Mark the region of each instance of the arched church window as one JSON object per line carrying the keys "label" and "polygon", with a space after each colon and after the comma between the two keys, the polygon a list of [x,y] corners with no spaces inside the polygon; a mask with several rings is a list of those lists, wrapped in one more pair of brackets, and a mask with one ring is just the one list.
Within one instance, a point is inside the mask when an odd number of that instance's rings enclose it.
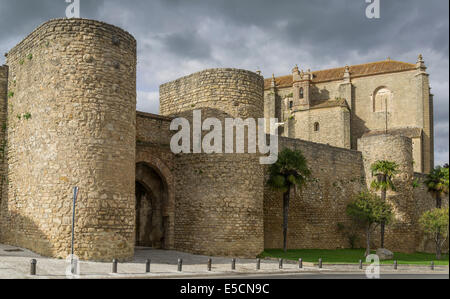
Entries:
{"label": "arched church window", "polygon": [[373,98],[373,108],[374,112],[382,112],[391,111],[392,109],[392,105],[393,93],[388,89],[384,87],[381,87],[375,91]]}
{"label": "arched church window", "polygon": [[304,97],[304,89],[302,88],[300,88],[299,95],[300,99],[303,99]]}
{"label": "arched church window", "polygon": [[289,108],[292,109],[293,107],[293,101],[290,101],[289,104]]}
{"label": "arched church window", "polygon": [[319,132],[320,130],[320,125],[317,121],[314,125],[314,130],[315,132]]}

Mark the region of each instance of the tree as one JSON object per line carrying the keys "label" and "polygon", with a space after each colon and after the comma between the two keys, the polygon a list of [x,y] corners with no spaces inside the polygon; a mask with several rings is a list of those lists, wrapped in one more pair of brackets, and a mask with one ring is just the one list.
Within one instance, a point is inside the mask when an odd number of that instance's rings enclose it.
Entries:
{"label": "tree", "polygon": [[[395,184],[394,186],[393,180],[394,176],[399,172],[399,166],[397,163],[389,161],[385,161],[381,160],[383,161],[378,161],[374,163],[371,167],[372,175],[378,178],[372,182],[371,187],[377,191],[381,191],[381,199],[386,202],[387,192],[389,190],[396,191]],[[385,227],[386,223],[381,223],[381,248],[384,248]]]}
{"label": "tree", "polygon": [[270,166],[269,173],[268,185],[274,189],[274,190],[283,192],[283,248],[286,253],[287,251],[287,240],[288,220],[290,197],[294,187],[301,189],[306,183],[308,178],[311,174],[311,172],[307,165],[307,161],[301,152],[297,150],[291,150],[287,148],[280,152],[278,157],[278,161]]}
{"label": "tree", "polygon": [[353,221],[353,223],[349,225],[347,225],[343,223],[338,223],[337,225],[339,233],[340,232],[346,237],[349,243],[351,249],[355,249],[359,240],[359,233],[360,231],[356,221]]}
{"label": "tree", "polygon": [[429,192],[432,194],[436,201],[436,208],[442,208],[442,197],[449,193],[449,168],[439,166],[434,169],[428,174],[426,179],[424,183],[427,187]]}
{"label": "tree", "polygon": [[439,261],[441,258],[441,253],[444,243],[447,239],[449,234],[449,208],[437,208],[430,211],[425,212],[420,219],[419,222],[424,232],[434,238],[436,249],[436,257]]}
{"label": "tree", "polygon": [[370,255],[370,248],[371,236],[374,230],[382,223],[388,224],[393,220],[393,211],[390,204],[375,194],[364,192],[358,195],[356,199],[347,206],[347,215],[353,218],[353,220],[360,222],[365,227],[366,235],[366,256]]}

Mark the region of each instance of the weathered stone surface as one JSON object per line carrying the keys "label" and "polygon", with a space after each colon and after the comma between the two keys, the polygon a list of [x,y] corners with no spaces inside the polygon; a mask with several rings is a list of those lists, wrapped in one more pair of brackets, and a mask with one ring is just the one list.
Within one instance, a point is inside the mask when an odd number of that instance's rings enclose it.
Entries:
{"label": "weathered stone surface", "polygon": [[[411,128],[419,129],[421,133],[414,137],[413,149],[415,165],[413,169],[417,172],[428,173],[434,166],[434,136],[433,113],[433,96],[430,92],[429,76],[423,66],[423,62],[413,64],[388,60],[368,64],[348,67],[348,73],[346,68],[341,68],[301,73],[298,68],[294,69],[292,75],[275,78],[275,85],[272,79],[265,79],[265,118],[276,117],[285,124],[281,134],[286,137],[295,138],[357,150],[357,140],[369,132],[385,130],[387,125],[392,134],[402,134],[398,129]],[[303,98],[300,98],[300,88],[303,88]],[[320,129],[316,130],[315,123],[320,124]]]}
{"label": "weathered stone surface", "polygon": [[[175,211],[175,248],[199,254],[253,257],[262,252],[264,248],[263,213],[263,169],[259,163],[259,156],[255,154],[181,154],[175,156],[175,186],[176,190]],[[192,110],[201,110],[203,120],[209,117],[215,117],[222,121],[225,117],[238,118],[263,118],[263,78],[255,73],[243,70],[231,69],[209,69],[163,85],[160,87],[161,114],[171,116],[182,116],[192,120]]]}
{"label": "weathered stone surface", "polygon": [[[42,25],[9,52],[7,59],[9,70],[9,91],[15,94],[8,99],[7,139],[8,183],[1,202],[0,234],[2,242],[32,249],[43,255],[65,258],[70,253],[71,219],[71,195],[73,186],[80,186],[80,196],[77,208],[75,235],[75,252],[80,258],[94,260],[127,259],[133,257],[134,247],[135,192],[136,80],[136,41],[131,35],[116,27],[95,21],[79,19],[61,19],[50,21]],[[119,46],[112,43],[112,36],[118,36],[122,41]],[[114,69],[112,65],[116,61],[121,61],[121,69]],[[120,87],[115,91],[111,88],[115,84]]]}
{"label": "weathered stone surface", "polygon": [[380,259],[381,260],[393,260],[394,258],[394,253],[387,249],[383,248],[378,248],[380,249],[377,249],[376,253]]}
{"label": "weathered stone surface", "polygon": [[[369,170],[371,164],[377,160],[392,160],[401,165],[401,172],[395,179],[397,192],[388,194],[396,212],[396,222],[386,228],[386,246],[395,252],[434,251],[432,243],[417,226],[422,213],[434,207],[434,200],[423,185],[424,175],[412,171],[426,170],[432,160],[432,112],[426,74],[420,69],[409,69],[393,74],[386,74],[319,83],[315,87],[302,80],[294,83],[317,103],[298,98],[289,88],[267,93],[264,102],[263,79],[258,73],[235,69],[210,69],[161,85],[161,116],[136,111],[136,40],[119,28],[96,21],[73,19],[47,21],[8,53],[7,66],[0,66],[0,113],[2,150],[0,172],[2,178],[0,204],[0,242],[25,247],[44,255],[65,258],[70,249],[72,187],[76,185],[81,189],[77,210],[75,253],[83,259],[94,260],[128,259],[132,256],[135,243],[202,254],[253,258],[265,248],[280,248],[282,244],[282,195],[266,188],[267,168],[259,165],[259,154],[172,154],[169,142],[174,133],[169,130],[172,118],[181,116],[191,119],[193,110],[202,110],[202,120],[212,116],[223,122],[225,118],[259,118],[280,115],[285,124],[283,135],[291,137],[300,137],[309,141],[283,137],[279,139],[280,150],[286,147],[302,150],[313,173],[306,187],[293,196],[289,217],[288,248],[311,248],[332,249],[349,247],[348,240],[338,229],[338,223],[349,225],[351,220],[345,214],[346,206],[359,191],[367,190],[373,178]],[[383,115],[369,116],[378,102],[375,92],[382,84],[394,91],[398,119],[390,125],[404,125],[410,121],[424,123],[412,130],[401,128],[387,135],[372,131],[381,127]],[[287,110],[291,98],[297,110],[293,118]],[[410,102],[410,98],[421,105],[411,105],[405,113],[397,111]],[[379,243],[378,230],[374,235],[373,248]],[[329,96],[341,97],[333,101],[326,101]],[[362,230],[359,246],[364,246]],[[416,111],[416,118],[410,118],[412,111]],[[413,189],[414,179],[420,184]]]}

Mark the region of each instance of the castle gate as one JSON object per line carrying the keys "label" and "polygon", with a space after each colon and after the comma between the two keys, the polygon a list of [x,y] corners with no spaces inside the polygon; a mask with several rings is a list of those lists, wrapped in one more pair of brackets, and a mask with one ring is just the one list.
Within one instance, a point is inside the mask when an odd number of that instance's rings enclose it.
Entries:
{"label": "castle gate", "polygon": [[169,242],[170,238],[170,231],[169,192],[166,180],[162,174],[158,170],[147,163],[141,162],[136,165],[136,189],[135,193],[136,199],[136,216],[135,245],[140,246],[166,249],[170,248]]}

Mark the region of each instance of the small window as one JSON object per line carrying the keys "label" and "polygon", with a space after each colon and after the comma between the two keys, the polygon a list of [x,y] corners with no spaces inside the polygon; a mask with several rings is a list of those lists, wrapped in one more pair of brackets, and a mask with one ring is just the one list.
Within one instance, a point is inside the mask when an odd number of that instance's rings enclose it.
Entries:
{"label": "small window", "polygon": [[314,125],[314,131],[316,132],[320,131],[320,125],[317,121]]}
{"label": "small window", "polygon": [[292,109],[293,107],[293,101],[290,101],[289,104],[289,108]]}
{"label": "small window", "polygon": [[302,88],[300,88],[299,95],[300,99],[303,99],[304,97],[304,89]]}

